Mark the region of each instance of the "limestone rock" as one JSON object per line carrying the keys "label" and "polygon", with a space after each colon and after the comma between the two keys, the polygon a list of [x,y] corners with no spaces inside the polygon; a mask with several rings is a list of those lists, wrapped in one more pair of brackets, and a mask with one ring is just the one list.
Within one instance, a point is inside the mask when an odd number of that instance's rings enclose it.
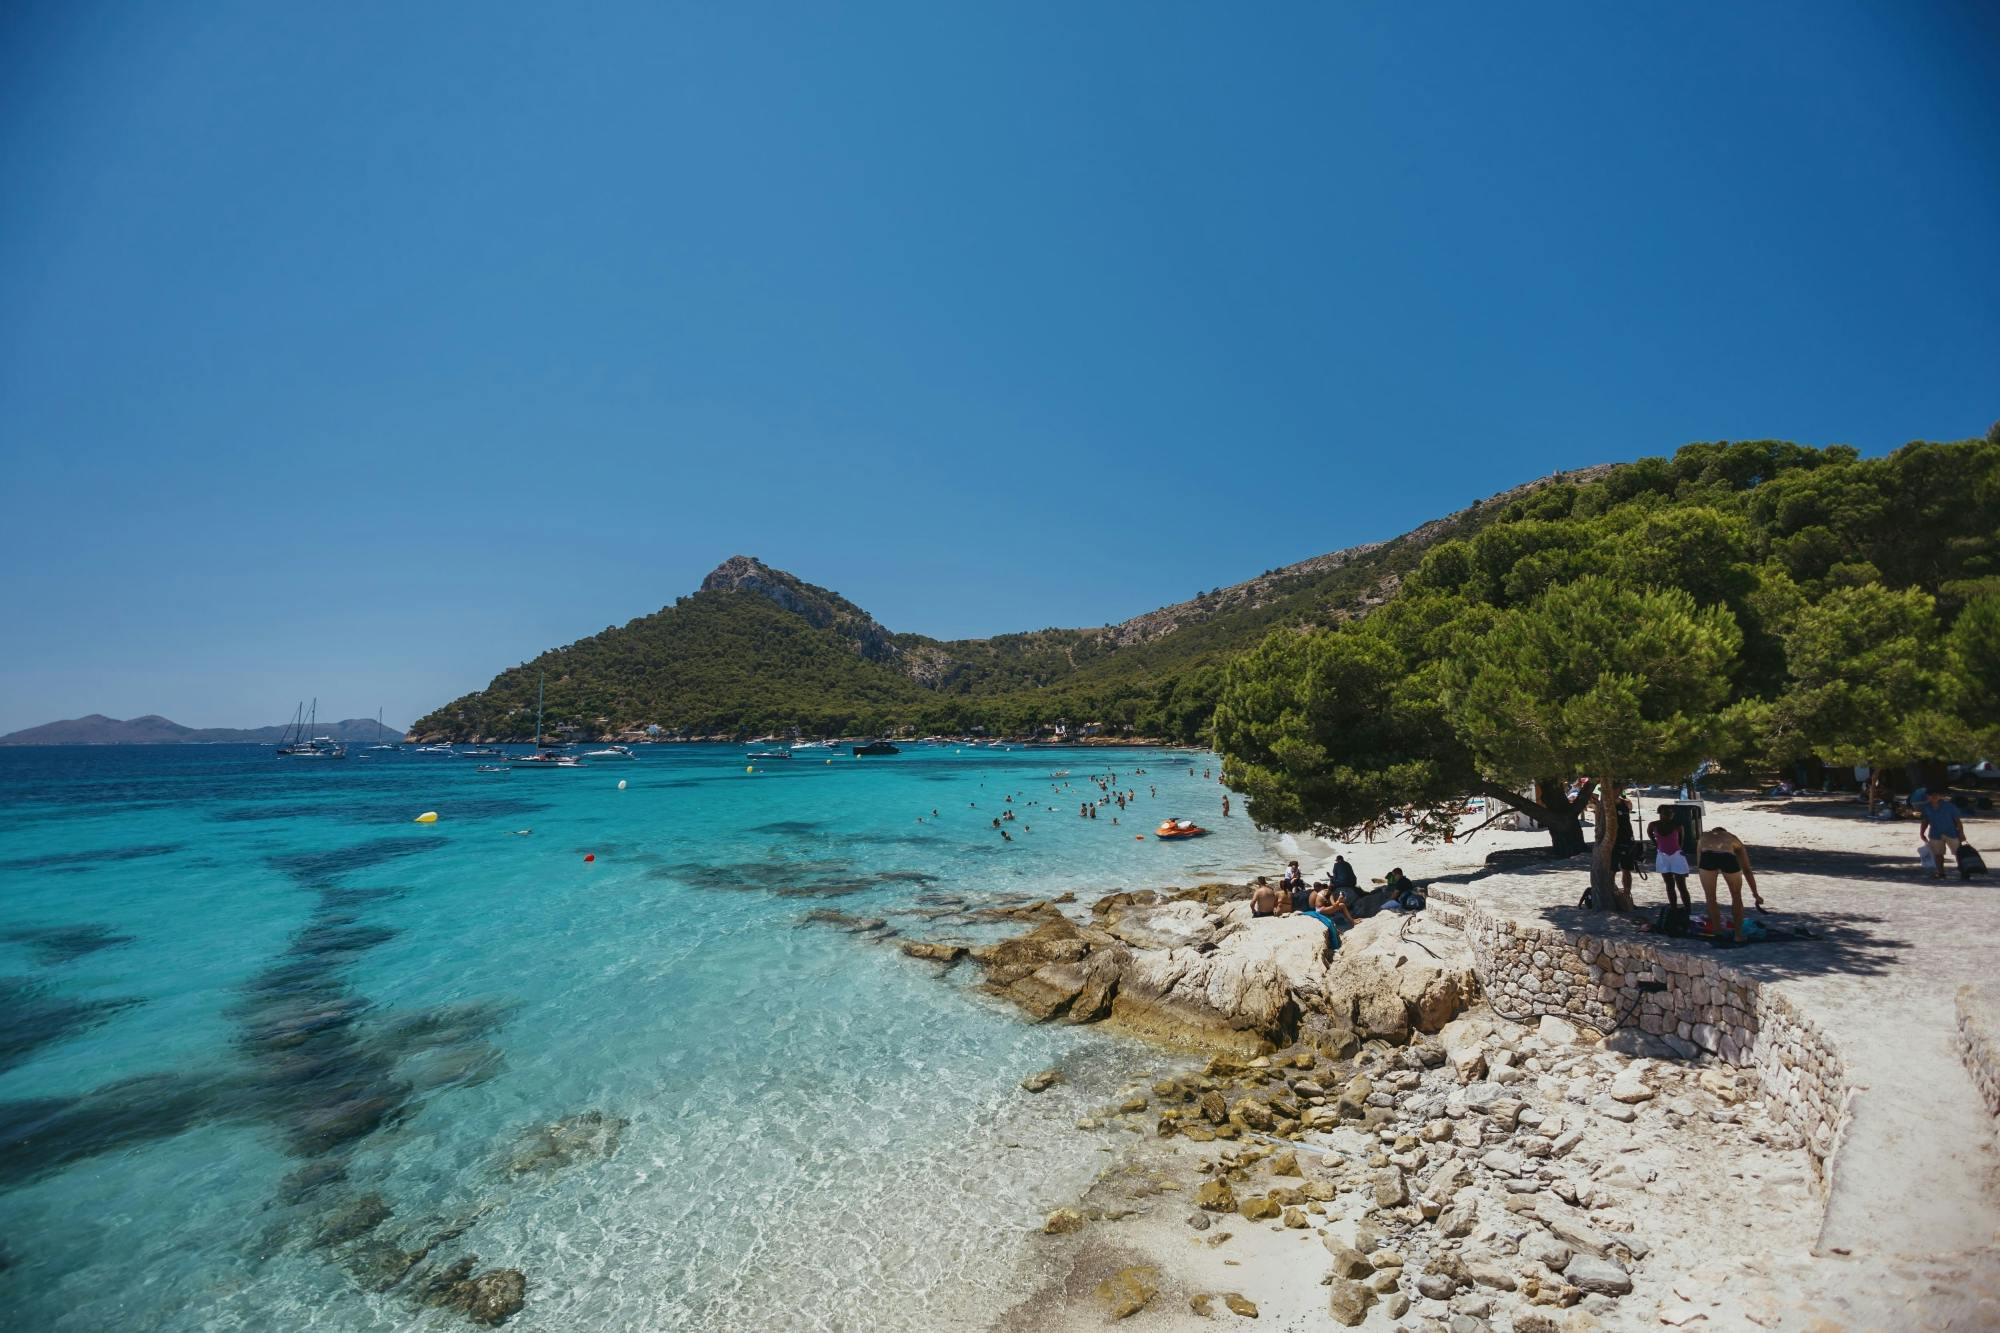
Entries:
{"label": "limestone rock", "polygon": [[1368,1257],[1355,1248],[1339,1242],[1329,1236],[1325,1242],[1332,1256],[1333,1271],[1338,1277],[1356,1279],[1366,1278],[1376,1270]]}
{"label": "limestone rock", "polygon": [[1223,1302],[1231,1312],[1242,1317],[1254,1319],[1259,1317],[1259,1310],[1256,1304],[1239,1293],[1223,1293]]}
{"label": "limestone rock", "polygon": [[1628,1273],[1613,1261],[1588,1254],[1576,1254],[1564,1270],[1563,1276],[1570,1284],[1585,1292],[1617,1296],[1629,1293],[1632,1289],[1632,1281]]}
{"label": "limestone rock", "polygon": [[1198,1207],[1211,1212],[1234,1212],[1238,1204],[1229,1183],[1223,1180],[1212,1179],[1204,1182],[1197,1190],[1194,1201]]}
{"label": "limestone rock", "polygon": [[1068,1234],[1079,1230],[1088,1222],[1085,1214],[1079,1209],[1072,1207],[1062,1207],[1054,1210],[1048,1214],[1043,1230],[1046,1234]]}
{"label": "limestone rock", "polygon": [[1058,1068],[1051,1067],[1028,1076],[1021,1080],[1019,1085],[1023,1090],[1033,1093],[1039,1093],[1062,1081],[1063,1075]]}
{"label": "limestone rock", "polygon": [[1574,1025],[1563,1019],[1554,1015],[1545,1015],[1540,1018],[1536,1034],[1541,1041],[1558,1046],[1567,1046],[1575,1044],[1579,1039],[1580,1033]]}
{"label": "limestone rock", "polygon": [[1167,950],[1200,945],[1214,939],[1220,921],[1202,903],[1191,901],[1178,901],[1147,907],[1137,907],[1124,913],[1109,926],[1110,933],[1136,949]]}
{"label": "limestone rock", "polygon": [[1084,957],[1088,950],[1076,927],[1058,914],[1043,920],[1026,935],[975,948],[969,952],[974,959],[998,969],[1018,967],[1031,970],[1053,963],[1073,963]]}
{"label": "limestone rock", "polygon": [[1097,1022],[1109,1016],[1118,984],[1124,968],[1129,961],[1129,956],[1123,949],[1107,949],[1093,953],[1084,964],[1086,971],[1084,983],[1073,997],[1064,1020],[1073,1024]]}
{"label": "limestone rock", "polygon": [[1270,1219],[1279,1216],[1280,1206],[1268,1196],[1251,1196],[1240,1201],[1239,1210],[1242,1216],[1251,1221]]}
{"label": "limestone rock", "polygon": [[1627,1068],[1614,1079],[1608,1095],[1618,1103],[1635,1104],[1650,1100],[1656,1095],[1654,1089],[1646,1083],[1637,1068]]}
{"label": "limestone rock", "polygon": [[1024,976],[998,987],[999,992],[1020,1005],[1035,1022],[1045,1022],[1065,1010],[1090,980],[1090,971],[1082,962],[1049,963]]}
{"label": "limestone rock", "polygon": [[1094,1296],[1106,1309],[1112,1319],[1119,1320],[1128,1317],[1144,1307],[1158,1294],[1159,1271],[1155,1268],[1141,1265],[1121,1269],[1099,1283],[1094,1290]]}
{"label": "limestone rock", "polygon": [[1376,1295],[1363,1283],[1335,1276],[1329,1285],[1329,1313],[1335,1322],[1350,1327],[1362,1324]]}
{"label": "limestone rock", "polygon": [[949,966],[958,962],[965,957],[969,946],[954,943],[913,940],[906,939],[901,942],[899,947],[903,953],[911,957],[937,962]]}

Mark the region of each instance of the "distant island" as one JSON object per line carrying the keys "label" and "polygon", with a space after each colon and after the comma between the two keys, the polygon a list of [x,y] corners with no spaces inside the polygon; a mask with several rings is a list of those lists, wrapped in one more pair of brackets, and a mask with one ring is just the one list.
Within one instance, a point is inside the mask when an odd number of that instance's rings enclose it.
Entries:
{"label": "distant island", "polygon": [[[277,743],[287,730],[287,723],[255,728],[190,728],[156,714],[121,720],[97,713],[78,718],[55,721],[0,736],[0,745],[56,745]],[[362,718],[317,724],[314,734],[349,742],[374,742],[379,726],[375,719]],[[404,730],[384,723],[379,730],[384,741],[402,741]]]}

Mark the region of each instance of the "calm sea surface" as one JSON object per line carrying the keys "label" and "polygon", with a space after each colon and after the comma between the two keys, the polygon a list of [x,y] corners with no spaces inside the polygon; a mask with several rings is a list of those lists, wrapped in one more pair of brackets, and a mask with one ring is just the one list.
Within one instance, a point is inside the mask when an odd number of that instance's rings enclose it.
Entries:
{"label": "calm sea surface", "polygon": [[[819,753],[746,771],[742,747],[640,747],[637,762],[484,775],[471,760],[360,750],[338,763],[280,759],[262,747],[0,748],[0,1326],[57,1330],[470,1328],[459,1314],[414,1307],[407,1287],[377,1292],[397,1255],[435,1242],[425,1269],[465,1256],[528,1274],[521,1329],[924,1329],[1002,1309],[1035,1279],[1028,1232],[1105,1161],[1086,1135],[1049,1133],[1115,1094],[1160,1057],[1093,1030],[1030,1026],[953,976],[807,914],[832,908],[926,937],[991,938],[948,913],[1073,888],[1081,895],[1244,874],[1270,856],[1243,814],[1223,821],[1210,757],[1152,751],[911,748],[892,758]],[[1089,774],[1112,772],[1139,797],[1129,817],[1078,818]],[[1220,830],[1192,843],[1134,840],[1170,813]],[[1017,1091],[1021,1076],[1058,1062],[1071,1080],[1038,1098]],[[990,827],[1013,793],[1012,844]]]}

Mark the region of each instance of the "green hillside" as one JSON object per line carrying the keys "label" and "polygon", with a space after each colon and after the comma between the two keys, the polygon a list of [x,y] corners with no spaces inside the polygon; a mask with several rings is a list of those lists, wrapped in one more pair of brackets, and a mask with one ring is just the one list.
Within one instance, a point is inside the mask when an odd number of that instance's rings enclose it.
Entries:
{"label": "green hillside", "polygon": [[[1305,560],[1116,625],[947,641],[889,631],[851,601],[745,556],[731,557],[692,594],[650,615],[544,654],[414,723],[416,737],[525,738],[532,734],[536,679],[546,674],[548,727],[596,737],[657,725],[672,735],[749,735],[795,728],[807,734],[988,731],[1022,735],[1059,720],[1102,723],[1112,732],[1187,741],[1206,737],[1227,665],[1275,630],[1335,627],[1398,601],[1406,579],[1502,607],[1617,558],[1632,577],[1690,587],[1701,600],[1727,600],[1745,625],[1744,677],[1774,683],[1783,676],[1775,631],[1758,623],[1782,573],[1800,598],[1873,582],[1934,592],[1945,615],[2000,579],[1993,524],[1995,443],[1914,444],[1885,459],[1860,460],[1852,450],[1764,441],[1689,445],[1675,455],[1535,480],[1395,539]],[[1761,601],[1744,591],[1755,567],[1766,595]]]}
{"label": "green hillside", "polygon": [[486,689],[451,702],[412,724],[414,738],[531,738],[537,679],[546,678],[545,727],[593,738],[656,725],[677,735],[751,735],[796,728],[807,735],[987,730],[1018,735],[1060,720],[1103,723],[1112,731],[1193,741],[1205,731],[1225,661],[1279,625],[1323,624],[1360,613],[1386,596],[1436,541],[1476,531],[1513,499],[1557,483],[1544,478],[1396,539],[1314,558],[1111,627],[1043,630],[948,642],[889,630],[841,596],[745,556],[732,557],[707,577],[699,590],[650,615],[549,652],[497,676]]}

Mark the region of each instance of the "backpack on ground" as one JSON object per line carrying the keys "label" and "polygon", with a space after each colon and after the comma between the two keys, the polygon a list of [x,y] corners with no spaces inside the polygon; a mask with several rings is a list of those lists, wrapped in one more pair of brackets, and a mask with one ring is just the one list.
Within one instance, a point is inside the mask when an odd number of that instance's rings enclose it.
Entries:
{"label": "backpack on ground", "polygon": [[1958,866],[1961,879],[1968,879],[1975,874],[1984,875],[1988,870],[1980,852],[1967,841],[1961,841],[1957,851]]}
{"label": "backpack on ground", "polygon": [[1653,927],[1653,933],[1679,937],[1685,937],[1690,931],[1690,907],[1679,903],[1670,903],[1659,908]]}

